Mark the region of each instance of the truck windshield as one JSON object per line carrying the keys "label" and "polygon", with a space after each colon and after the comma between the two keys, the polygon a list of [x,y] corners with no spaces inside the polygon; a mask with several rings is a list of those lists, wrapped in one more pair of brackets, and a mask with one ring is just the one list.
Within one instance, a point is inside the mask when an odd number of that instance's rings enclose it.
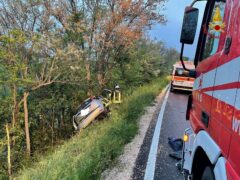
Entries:
{"label": "truck windshield", "polygon": [[175,71],[174,75],[176,76],[189,77],[189,73],[182,68],[176,68]]}

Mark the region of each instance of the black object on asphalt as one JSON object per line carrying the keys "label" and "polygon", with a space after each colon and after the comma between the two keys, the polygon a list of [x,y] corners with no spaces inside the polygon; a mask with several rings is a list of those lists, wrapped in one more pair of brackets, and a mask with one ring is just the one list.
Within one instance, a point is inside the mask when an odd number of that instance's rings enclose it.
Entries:
{"label": "black object on asphalt", "polygon": [[169,156],[177,160],[181,160],[182,158],[182,151],[177,151],[179,152],[175,152],[169,153]]}
{"label": "black object on asphalt", "polygon": [[170,146],[175,152],[182,151],[183,147],[183,140],[180,138],[175,138],[169,137],[168,140],[168,142]]}

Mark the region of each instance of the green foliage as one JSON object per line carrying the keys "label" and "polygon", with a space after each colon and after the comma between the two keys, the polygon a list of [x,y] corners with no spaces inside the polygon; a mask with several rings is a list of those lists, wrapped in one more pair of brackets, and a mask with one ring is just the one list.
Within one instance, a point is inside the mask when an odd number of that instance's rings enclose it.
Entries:
{"label": "green foliage", "polygon": [[183,56],[183,60],[185,61],[189,61],[189,57],[187,57]]}
{"label": "green foliage", "polygon": [[[57,1],[50,1],[46,2],[41,0],[31,1],[20,0],[20,1],[9,0],[0,3],[4,9],[0,21],[0,27],[3,31],[0,36],[0,142],[5,142],[5,133],[2,129],[6,123],[12,123],[11,132],[12,170],[13,174],[25,166],[29,166],[38,159],[39,155],[51,152],[59,145],[72,136],[73,132],[71,119],[80,103],[86,98],[90,90],[97,96],[103,88],[112,88],[115,83],[119,83],[123,91],[123,95],[128,97],[127,103],[122,105],[120,110],[114,109],[111,118],[96,124],[96,129],[92,126],[81,135],[81,146],[80,151],[84,151],[84,157],[76,157],[82,161],[71,159],[77,163],[70,167],[77,177],[88,178],[98,177],[100,172],[121,152],[123,145],[133,137],[137,130],[136,119],[140,116],[144,106],[148,104],[158,89],[158,85],[151,90],[144,89],[146,83],[164,75],[178,58],[179,54],[175,49],[169,49],[161,42],[153,41],[143,37],[145,27],[155,21],[161,23],[165,22],[165,18],[161,14],[160,9],[165,0],[159,0],[149,4],[147,9],[137,9],[143,7],[146,1],[139,1],[143,5],[135,6],[135,2],[114,1],[115,9],[111,4],[104,1],[88,1],[61,3]],[[31,144],[31,158],[26,158],[25,126],[23,104],[22,105],[23,96],[25,92],[29,93],[28,100],[28,116]],[[0,150],[0,179],[7,174],[5,145],[1,145]],[[141,88],[131,96],[133,90],[141,86]],[[16,113],[16,123],[13,127],[13,118]],[[87,151],[92,145],[96,151]],[[74,148],[70,150],[73,154],[78,152]],[[77,143],[77,137],[69,141]],[[93,133],[98,137],[94,144],[94,138]],[[105,147],[115,145],[110,150]],[[59,169],[66,166],[60,163]],[[93,166],[97,167],[91,175]],[[110,133],[114,138],[110,142]],[[62,175],[70,172],[63,171]],[[103,161],[99,162],[102,157]]]}
{"label": "green foliage", "polygon": [[31,168],[22,171],[16,179],[84,179],[99,179],[102,172],[104,170],[114,163],[114,161],[118,155],[122,152],[124,145],[130,141],[138,131],[138,119],[144,112],[144,108],[152,102],[154,98],[167,83],[167,79],[161,78],[157,79],[150,83],[138,88],[130,95],[124,98],[124,103],[112,110],[111,116],[103,121],[99,121],[71,139],[52,153],[42,158],[39,163],[37,163]]}
{"label": "green foliage", "polygon": [[[23,107],[19,109],[18,125],[11,130],[13,135],[12,138],[16,142],[12,147],[12,152],[13,171],[15,173],[24,166],[28,166],[34,162],[38,156],[45,153],[53,150],[56,145],[62,144],[63,140],[70,138],[73,134],[71,119],[76,110],[79,105],[86,97],[87,86],[85,81],[79,81],[78,83],[68,84],[68,82],[51,84],[30,92],[30,95],[28,99],[30,131],[33,156],[31,160],[25,158],[24,152],[26,147],[25,142],[23,114]],[[147,39],[143,39],[130,48],[128,51],[122,50],[115,60],[118,63],[107,73],[108,79],[107,88],[112,88],[115,83],[119,83],[123,91],[123,96],[131,95],[132,90],[143,85],[164,74],[165,74],[178,54],[175,50],[166,48],[164,43],[152,41]],[[29,82],[25,77],[24,81],[19,81],[18,75],[14,77],[9,81],[4,81],[4,78],[9,80],[7,71],[19,71],[19,68],[10,69],[6,69],[10,66],[1,66],[7,70],[0,75],[0,79],[5,83],[0,87],[1,97],[0,112],[2,119],[0,123],[1,128],[5,122],[10,122],[12,117],[13,103],[11,84],[15,82],[18,86],[18,101],[26,87],[31,87],[34,79],[34,71],[36,76],[41,69],[41,65],[37,64],[37,58],[30,63]],[[115,129],[116,136],[119,135],[124,139],[123,144],[128,141],[127,137],[132,137],[137,129],[135,125],[130,123],[128,127],[133,129],[125,132],[119,132],[119,130]],[[79,77],[84,73],[81,69],[74,73],[65,68],[63,71],[64,79],[72,79],[74,76]],[[93,77],[92,82],[92,89],[95,95],[99,94],[100,90],[97,81]],[[136,114],[132,113],[120,118],[132,119]],[[130,107],[124,106],[124,111],[128,111],[127,108],[134,112],[134,107]],[[6,174],[6,167],[0,167],[2,174]],[[1,155],[4,166],[6,165],[6,157]],[[0,131],[0,139],[5,137],[4,131]],[[97,72],[91,69],[92,76],[96,76]],[[114,150],[113,157],[117,156],[118,152]],[[17,37],[18,33],[14,32],[15,39],[19,39]],[[21,59],[16,59],[16,61],[22,62]],[[59,66],[63,68],[64,64]],[[121,127],[127,124],[122,124]]]}
{"label": "green foliage", "polygon": [[122,85],[122,87],[124,90],[138,86],[142,85],[145,83],[149,82],[153,79],[158,77],[163,74],[169,73],[169,71],[172,67],[173,63],[177,61],[179,57],[179,53],[174,49],[167,48],[163,42],[157,42],[144,38],[138,42],[128,51],[121,52],[117,59],[118,64],[111,75],[111,79],[108,85],[111,87],[117,82]]}

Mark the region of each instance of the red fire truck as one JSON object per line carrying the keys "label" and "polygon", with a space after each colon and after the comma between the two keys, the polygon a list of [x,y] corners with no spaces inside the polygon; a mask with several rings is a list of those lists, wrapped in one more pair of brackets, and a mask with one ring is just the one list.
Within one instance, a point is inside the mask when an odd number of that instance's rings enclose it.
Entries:
{"label": "red fire truck", "polygon": [[[240,180],[240,0],[207,0],[201,26],[197,47],[194,63],[197,70],[193,71],[186,68],[191,76],[196,78],[194,85],[192,94],[189,98],[187,110],[187,119],[190,119],[191,128],[185,130],[183,156],[182,164],[186,179],[204,179],[209,180],[213,179],[222,180]],[[182,60],[184,44],[192,44],[196,33],[198,18],[198,9],[193,7],[196,2],[201,0],[196,0],[188,7],[186,7],[184,16],[181,36],[180,40],[182,44],[181,55],[180,59],[184,67],[184,61]]]}

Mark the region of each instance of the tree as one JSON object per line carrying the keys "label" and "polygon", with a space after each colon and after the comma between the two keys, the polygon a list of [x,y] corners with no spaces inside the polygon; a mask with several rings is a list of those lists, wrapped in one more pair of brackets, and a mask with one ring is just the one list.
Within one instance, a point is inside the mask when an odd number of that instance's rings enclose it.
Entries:
{"label": "tree", "polygon": [[1,7],[0,27],[1,27],[3,33],[0,38],[1,44],[1,62],[9,75],[7,84],[11,89],[13,101],[12,127],[14,127],[17,121],[19,108],[23,103],[25,128],[27,151],[28,157],[31,152],[30,142],[28,108],[28,97],[31,92],[37,89],[51,84],[57,80],[62,74],[60,67],[66,66],[66,61],[63,63],[57,63],[62,59],[57,55],[61,54],[62,49],[58,45],[58,39],[51,30],[55,24],[51,20],[49,12],[43,8],[43,2],[37,1],[27,1],[23,0],[17,2],[12,0],[8,1],[0,1]]}
{"label": "tree", "polygon": [[[12,151],[13,172],[15,172],[23,157],[18,158],[22,153],[21,148],[26,145],[27,155],[45,151],[38,147],[46,148],[65,138],[71,136],[71,124],[66,122],[70,119],[81,101],[91,94],[99,94],[100,90],[106,86],[111,86],[117,81],[121,81],[123,88],[133,88],[151,80],[163,72],[164,66],[174,59],[177,52],[169,49],[161,42],[152,41],[144,37],[145,30],[155,23],[165,23],[165,17],[160,13],[165,0],[134,1],[130,0],[45,0],[0,0],[0,85],[0,114],[2,118],[1,125],[11,122],[10,135]],[[0,139],[4,136],[0,130]],[[17,138],[17,133],[21,134],[21,138]]]}
{"label": "tree", "polygon": [[[32,33],[31,35],[25,33],[19,30],[13,30],[6,35],[2,35],[0,38],[1,46],[1,62],[10,77],[9,76],[8,84],[12,87],[14,106],[13,121],[12,123],[14,128],[19,108],[19,107],[23,102],[24,111],[25,127],[27,150],[27,152],[30,156],[30,137],[29,133],[28,110],[27,99],[30,92],[39,88],[50,84],[54,82],[60,76],[56,71],[55,63],[55,58],[50,57],[49,54],[44,54],[47,52],[39,52],[35,49],[39,49],[44,50],[41,47],[43,42],[40,35]],[[45,56],[45,58],[42,62],[37,59],[36,60],[36,56],[41,57]],[[45,42],[44,45],[46,47]]]}
{"label": "tree", "polygon": [[[162,23],[166,22],[164,16],[160,12],[165,0],[145,1],[117,0],[72,0],[67,2],[62,0],[52,2],[48,2],[47,7],[57,21],[61,24],[61,28],[68,36],[68,40],[81,48],[85,62],[86,78],[88,82],[88,88],[92,88],[91,79],[96,78],[101,89],[105,86],[107,78],[114,66],[116,66],[118,62],[116,62],[117,56],[124,51],[129,49],[134,43],[141,38],[146,27],[150,27],[155,22]],[[91,70],[97,72],[96,77],[91,75]]]}

